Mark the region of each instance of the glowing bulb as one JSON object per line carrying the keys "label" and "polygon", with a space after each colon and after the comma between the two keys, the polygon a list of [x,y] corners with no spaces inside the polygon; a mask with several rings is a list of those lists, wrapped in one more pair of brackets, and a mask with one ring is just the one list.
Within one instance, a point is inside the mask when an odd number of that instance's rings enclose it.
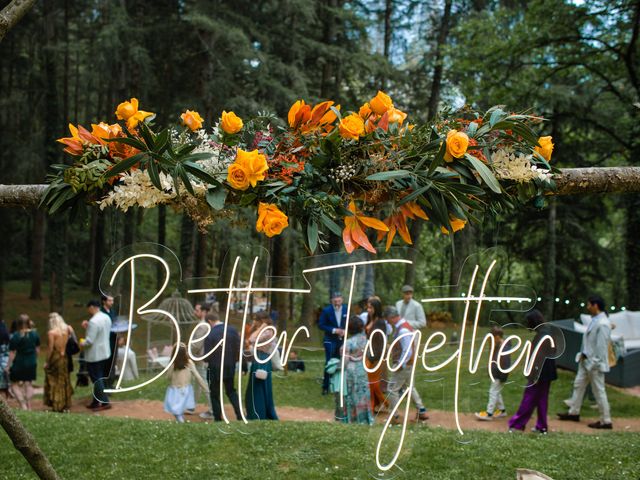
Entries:
{"label": "glowing bulb", "polygon": [[555,302],[559,302],[560,300],[557,296],[555,299]]}
{"label": "glowing bulb", "polygon": [[568,305],[570,302],[568,299],[567,300],[566,299],[564,303]]}

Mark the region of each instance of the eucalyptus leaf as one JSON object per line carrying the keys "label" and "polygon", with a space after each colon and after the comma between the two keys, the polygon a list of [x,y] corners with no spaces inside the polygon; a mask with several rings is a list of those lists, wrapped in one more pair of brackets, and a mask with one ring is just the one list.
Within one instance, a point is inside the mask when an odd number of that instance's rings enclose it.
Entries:
{"label": "eucalyptus leaf", "polygon": [[220,210],[224,208],[225,202],[228,192],[223,186],[219,186],[215,188],[209,188],[206,195],[206,199],[208,204],[215,210]]}
{"label": "eucalyptus leaf", "polygon": [[409,176],[411,172],[402,169],[398,170],[379,172],[368,176],[365,180],[376,181],[382,181],[405,177]]}
{"label": "eucalyptus leaf", "polygon": [[310,219],[307,226],[307,233],[308,245],[311,252],[314,253],[317,247],[319,237],[318,234],[318,226],[314,219]]}

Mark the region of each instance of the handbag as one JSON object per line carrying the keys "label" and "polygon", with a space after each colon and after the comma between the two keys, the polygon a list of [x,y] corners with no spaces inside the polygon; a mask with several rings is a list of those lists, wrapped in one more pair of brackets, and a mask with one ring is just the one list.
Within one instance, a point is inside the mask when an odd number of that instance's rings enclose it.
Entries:
{"label": "handbag", "polygon": [[266,380],[268,377],[268,371],[264,369],[257,369],[254,373],[256,379],[261,380]]}
{"label": "handbag", "polygon": [[76,338],[74,334],[70,334],[67,341],[65,348],[65,352],[68,357],[70,357],[80,352],[80,348]]}

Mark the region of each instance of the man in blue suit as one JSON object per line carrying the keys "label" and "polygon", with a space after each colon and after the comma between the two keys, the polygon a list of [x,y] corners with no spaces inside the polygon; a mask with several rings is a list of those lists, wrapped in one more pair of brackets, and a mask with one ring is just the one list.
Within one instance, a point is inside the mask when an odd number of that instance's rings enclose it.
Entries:
{"label": "man in blue suit", "polygon": [[[345,331],[347,312],[347,306],[343,304],[343,299],[340,292],[333,292],[331,296],[331,304],[324,308],[321,313],[319,320],[319,328],[324,331],[324,337],[323,341],[325,352],[325,367],[331,358],[335,358],[339,357],[340,349],[342,345]],[[322,391],[323,395],[328,393],[329,383],[329,375],[325,370]]]}

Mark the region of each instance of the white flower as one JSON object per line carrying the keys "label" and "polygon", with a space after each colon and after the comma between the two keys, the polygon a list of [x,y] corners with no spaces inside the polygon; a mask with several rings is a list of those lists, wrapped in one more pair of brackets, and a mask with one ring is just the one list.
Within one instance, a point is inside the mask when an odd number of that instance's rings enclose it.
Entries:
{"label": "white flower", "polygon": [[160,172],[160,182],[163,189],[159,190],[152,183],[146,171],[138,169],[125,173],[121,178],[122,183],[117,185],[101,200],[98,203],[101,209],[111,205],[115,206],[119,209],[126,212],[129,208],[137,205],[146,208],[151,208],[161,204],[169,203],[176,197],[171,178]]}
{"label": "white flower", "polygon": [[492,165],[498,179],[507,179],[516,181],[521,183],[531,181],[535,179],[548,180],[552,175],[548,170],[540,169],[535,165],[531,165],[532,155],[516,154],[510,150],[506,149],[500,149],[492,154],[491,159]]}

